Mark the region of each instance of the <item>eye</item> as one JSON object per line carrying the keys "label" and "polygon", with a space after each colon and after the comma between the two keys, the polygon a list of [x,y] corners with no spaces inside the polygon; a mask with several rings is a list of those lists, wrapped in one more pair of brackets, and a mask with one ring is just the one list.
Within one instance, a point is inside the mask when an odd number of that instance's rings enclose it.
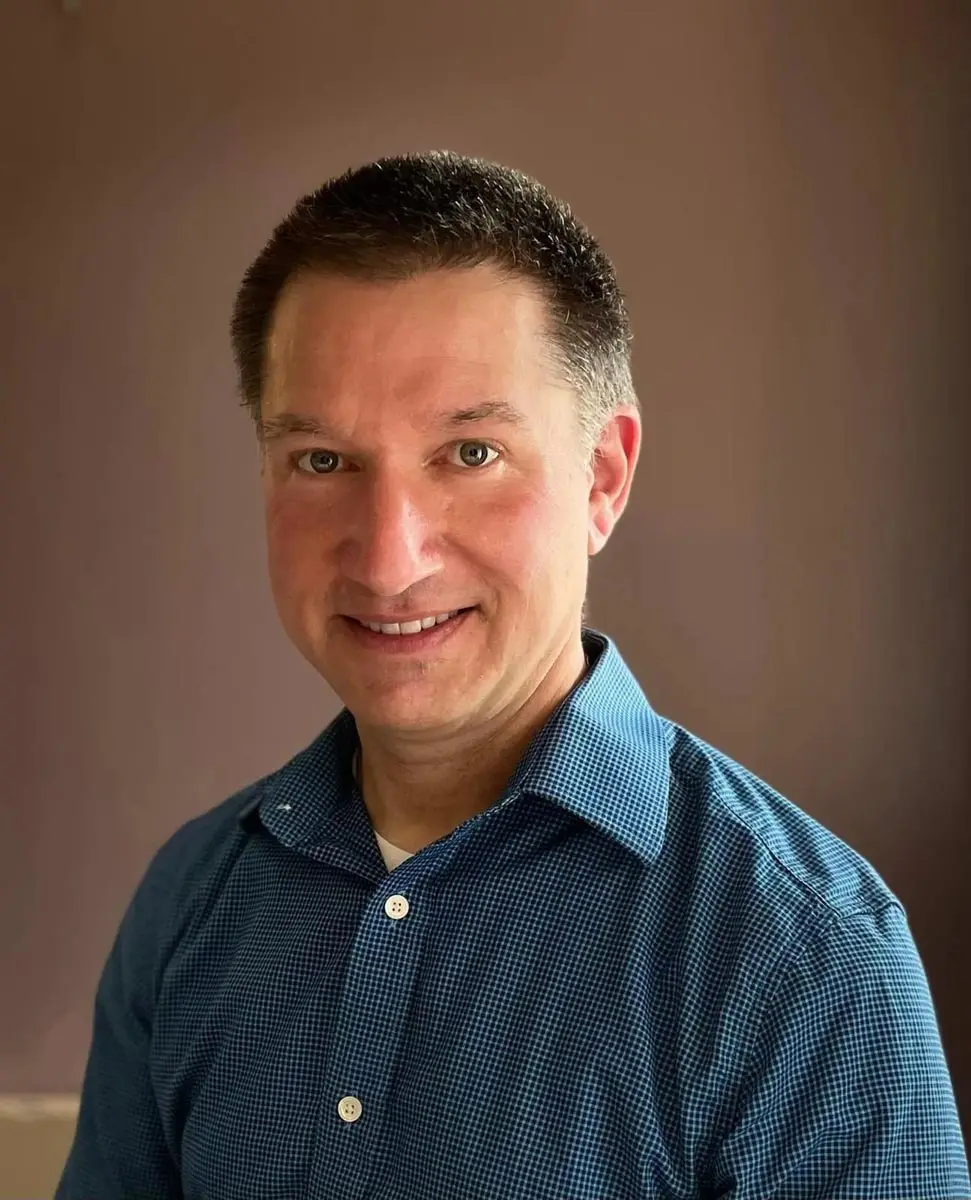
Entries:
{"label": "eye", "polygon": [[300,454],[296,459],[297,469],[305,473],[324,475],[334,473],[340,464],[340,456],[334,452],[327,450],[312,450]]}
{"label": "eye", "polygon": [[480,468],[488,465],[499,456],[499,451],[487,443],[474,441],[465,441],[457,444],[450,448],[450,459],[458,465],[469,468]]}

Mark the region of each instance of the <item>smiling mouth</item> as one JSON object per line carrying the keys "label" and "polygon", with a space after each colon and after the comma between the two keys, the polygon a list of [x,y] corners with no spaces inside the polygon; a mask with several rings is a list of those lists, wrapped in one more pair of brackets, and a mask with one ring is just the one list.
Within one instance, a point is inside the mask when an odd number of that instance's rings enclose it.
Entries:
{"label": "smiling mouth", "polygon": [[404,637],[415,636],[435,627],[446,623],[471,609],[462,608],[437,614],[432,614],[406,621],[389,623],[373,622],[353,617],[347,618],[355,624],[376,633],[391,637]]}

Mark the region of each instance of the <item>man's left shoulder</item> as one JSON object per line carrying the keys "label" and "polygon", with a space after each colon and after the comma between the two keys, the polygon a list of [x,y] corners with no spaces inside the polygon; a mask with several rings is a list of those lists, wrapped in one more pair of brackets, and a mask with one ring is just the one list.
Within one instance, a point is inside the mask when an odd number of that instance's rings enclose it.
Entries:
{"label": "man's left shoulder", "polygon": [[900,906],[900,900],[874,866],[842,838],[743,765],[681,727],[673,726],[671,761],[672,783],[668,826],[673,843],[697,843],[691,851],[703,850],[701,857],[710,872],[732,877],[751,898],[768,901],[780,916],[787,910],[820,919],[877,913],[891,906]]}

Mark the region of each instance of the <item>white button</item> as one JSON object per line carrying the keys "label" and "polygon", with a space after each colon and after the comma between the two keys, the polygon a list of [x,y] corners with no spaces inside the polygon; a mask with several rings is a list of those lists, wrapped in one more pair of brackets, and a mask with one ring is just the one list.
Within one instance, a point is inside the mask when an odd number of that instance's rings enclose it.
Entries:
{"label": "white button", "polygon": [[352,1123],[356,1121],[361,1117],[363,1109],[360,1100],[354,1096],[345,1096],[339,1101],[338,1108],[338,1112],[342,1120],[348,1123]]}
{"label": "white button", "polygon": [[394,920],[399,920],[407,916],[410,910],[410,906],[407,898],[402,895],[392,895],[386,901],[384,907],[387,916]]}

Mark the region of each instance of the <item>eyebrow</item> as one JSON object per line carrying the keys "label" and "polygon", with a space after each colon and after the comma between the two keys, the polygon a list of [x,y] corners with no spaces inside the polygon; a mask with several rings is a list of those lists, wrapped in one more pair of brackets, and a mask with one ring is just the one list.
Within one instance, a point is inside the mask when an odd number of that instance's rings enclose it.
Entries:
{"label": "eyebrow", "polygon": [[[507,401],[495,400],[440,414],[432,423],[435,427],[456,429],[490,420],[521,427],[527,423],[522,412]],[[316,417],[304,414],[286,412],[259,419],[258,432],[261,442],[267,444],[292,435],[309,435],[321,438],[338,440],[339,436],[334,429]]]}

